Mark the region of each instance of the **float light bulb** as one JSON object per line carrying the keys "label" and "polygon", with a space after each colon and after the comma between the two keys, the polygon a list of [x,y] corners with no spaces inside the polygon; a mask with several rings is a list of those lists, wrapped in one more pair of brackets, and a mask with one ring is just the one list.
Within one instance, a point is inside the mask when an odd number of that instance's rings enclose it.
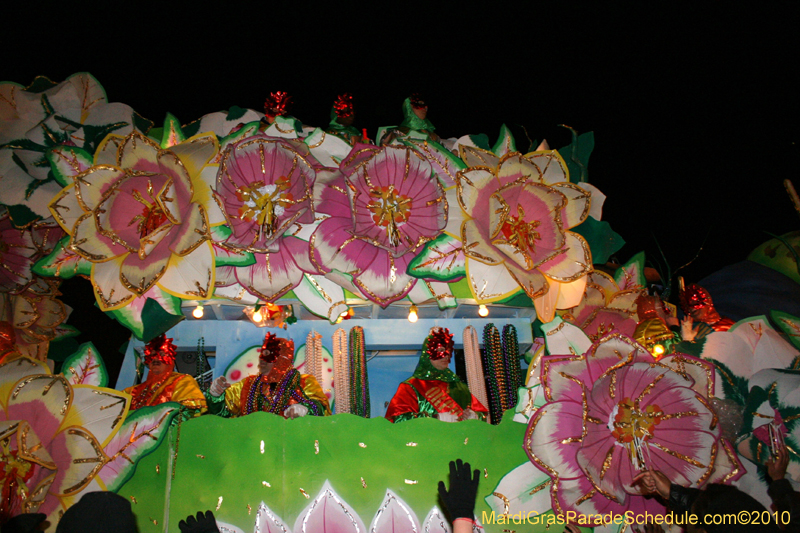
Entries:
{"label": "float light bulb", "polygon": [[259,323],[263,320],[263,316],[260,310],[253,312],[252,319],[253,321]]}
{"label": "float light bulb", "polygon": [[656,344],[653,348],[653,353],[656,357],[660,357],[661,356],[665,353],[665,349],[663,345],[659,344]]}
{"label": "float light bulb", "polygon": [[418,319],[417,308],[415,305],[412,305],[409,312],[408,317],[409,322],[413,323],[417,322]]}
{"label": "float light bulb", "polygon": [[489,311],[485,304],[480,304],[479,307],[478,313],[481,317],[485,317],[489,315]]}
{"label": "float light bulb", "polygon": [[204,310],[202,305],[198,304],[194,310],[193,310],[192,314],[194,318],[199,319],[203,317],[204,315]]}

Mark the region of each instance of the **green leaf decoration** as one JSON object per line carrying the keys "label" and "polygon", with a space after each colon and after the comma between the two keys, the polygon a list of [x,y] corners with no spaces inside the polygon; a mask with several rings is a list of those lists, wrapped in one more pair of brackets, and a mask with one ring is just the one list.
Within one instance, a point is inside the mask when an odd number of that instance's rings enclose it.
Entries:
{"label": "green leaf decoration", "polygon": [[490,150],[489,137],[485,134],[475,134],[468,136],[474,145],[482,149],[489,151]]}
{"label": "green leaf decoration", "polygon": [[21,205],[7,206],[8,213],[13,225],[16,227],[23,227],[41,218],[26,206],[19,204]]}
{"label": "green leaf decoration", "polygon": [[443,233],[433,240],[428,242],[420,253],[408,264],[407,273],[411,276],[419,278],[434,279],[438,281],[449,281],[466,275],[466,263],[463,251],[463,244],[460,240]]}
{"label": "green leaf decoration", "polygon": [[153,122],[146,118],[135,112],[134,112],[132,116],[133,122],[133,126],[137,129],[146,134],[148,133],[153,126]]}
{"label": "green leaf decoration", "polygon": [[80,347],[77,341],[72,337],[67,337],[60,339],[51,341],[49,344],[47,358],[57,362],[63,361],[77,351]]}
{"label": "green leaf decoration", "polygon": [[219,138],[220,152],[231,143],[235,143],[244,138],[252,136],[258,133],[258,129],[260,124],[257,120],[243,125],[239,130],[230,133],[226,136]]}
{"label": "green leaf decoration", "polygon": [[163,135],[164,129],[163,127],[155,127],[150,129],[147,136],[151,140],[157,143],[160,143]]}
{"label": "green leaf decoration", "polygon": [[43,180],[35,179],[31,180],[26,189],[25,194],[25,200],[29,199],[38,188],[50,182],[55,180],[52,176],[52,172],[48,172],[48,178]]}
{"label": "green leaf decoration", "polygon": [[[172,314],[167,311],[155,300],[148,298],[144,306],[142,314],[142,319],[144,326],[142,341],[148,342],[160,334],[165,333],[185,318],[182,314],[178,315]],[[179,303],[179,298],[171,297],[178,301]]]}
{"label": "green leaf decoration", "polygon": [[600,264],[606,263],[610,257],[624,246],[625,242],[623,238],[613,230],[607,221],[600,221],[588,216],[584,222],[570,230],[581,235],[585,239],[589,246],[591,251],[593,263]]}
{"label": "green leaf decoration", "polygon": [[108,373],[101,356],[93,343],[88,342],[81,345],[75,353],[65,359],[62,366],[62,373],[71,385],[91,385],[101,387],[107,386],[108,382]]}
{"label": "green leaf decoration", "polygon": [[748,379],[737,375],[732,372],[729,367],[715,359],[702,358],[714,364],[719,375],[725,396],[725,398],[730,399],[741,405],[745,405],[749,390],[749,386]]}
{"label": "green leaf decoration", "polygon": [[137,339],[147,342],[153,338],[167,331],[185,318],[180,312],[180,299],[165,292],[160,289],[156,288],[148,293],[154,297],[149,297],[143,302],[139,299],[135,299],[132,303],[119,309],[105,312],[130,330]]}
{"label": "green leaf decoration", "polygon": [[228,110],[226,120],[231,121],[239,119],[247,113],[247,109],[236,106],[233,106]]}
{"label": "green leaf decoration", "polygon": [[53,175],[55,179],[60,185],[65,187],[73,182],[72,177],[89,168],[93,165],[93,157],[91,153],[83,149],[73,146],[65,146],[61,145],[53,148],[46,153],[46,157],[50,164]]}
{"label": "green leaf decoration", "polygon": [[435,173],[444,187],[449,187],[455,185],[457,172],[467,166],[461,159],[445,148],[441,144],[428,140],[422,140],[407,138],[403,140],[406,145],[420,152],[431,164]]}
{"label": "green leaf decoration", "polygon": [[[116,492],[132,477],[140,460],[157,449],[166,435],[173,419],[178,415],[180,404],[170,402],[155,406],[141,408],[134,411],[129,411],[127,417],[117,433],[106,446],[104,450],[109,459],[99,472],[98,477],[103,481],[107,490]],[[159,475],[167,476],[167,465],[163,464],[163,470],[159,468]]]}
{"label": "green leaf decoration", "polygon": [[498,156],[501,157],[511,152],[517,152],[516,145],[514,138],[509,129],[504,123],[501,127],[499,137],[497,142],[492,149],[493,153]]}
{"label": "green leaf decoration", "polygon": [[774,238],[764,243],[751,252],[747,259],[771,268],[787,276],[796,282],[800,284],[800,265],[797,260],[798,254],[800,251],[800,230],[796,230],[782,235],[778,238]]}
{"label": "green leaf decoration", "polygon": [[123,121],[100,126],[86,125],[83,126],[85,142],[84,147],[89,149],[93,153],[95,152],[98,145],[111,133],[127,126],[128,122]]}
{"label": "green leaf decoration", "polygon": [[212,245],[215,253],[215,263],[217,267],[226,266],[233,266],[238,267],[249,266],[255,264],[256,260],[253,253],[234,248],[227,245],[223,242],[232,234],[232,230],[228,226],[220,225],[211,228]]}
{"label": "green leaf decoration", "polygon": [[645,256],[644,252],[639,252],[630,259],[630,260],[617,270],[614,277],[620,291],[635,289],[646,287],[646,279],[644,274],[645,262]]}
{"label": "green leaf decoration", "polygon": [[787,337],[790,342],[797,348],[800,349],[800,318],[794,316],[784,312],[772,310],[770,313],[770,318]]}
{"label": "green leaf decoration", "polygon": [[195,135],[199,132],[201,120],[199,119],[183,126],[182,129],[183,134],[187,139]]}
{"label": "green leaf decoration", "polygon": [[186,140],[188,136],[184,134],[179,120],[174,115],[167,113],[164,121],[160,143],[161,147],[165,149],[178,144]]}
{"label": "green leaf decoration", "polygon": [[[708,337],[700,337],[691,342],[687,341],[681,341],[675,345],[675,351],[700,358],[702,355],[703,347]],[[713,362],[717,365],[717,361]]]}
{"label": "green leaf decoration", "polygon": [[44,76],[37,76],[29,86],[25,90],[31,93],[40,93],[58,85],[57,83]]}
{"label": "green leaf decoration", "polygon": [[576,131],[571,128],[564,126],[572,132],[572,143],[558,150],[559,153],[565,161],[567,165],[569,173],[570,181],[574,183],[588,182],[588,166],[589,158],[594,147],[594,133],[590,132],[578,135]]}
{"label": "green leaf decoration", "polygon": [[78,336],[80,332],[76,327],[68,324],[61,324],[54,329],[54,337],[51,342],[72,337]]}
{"label": "green leaf decoration", "polygon": [[523,291],[522,291],[504,300],[501,300],[496,303],[504,305],[515,307],[534,307],[532,299]]}
{"label": "green leaf decoration", "polygon": [[68,249],[70,237],[66,236],[57,243],[50,254],[38,260],[34,265],[32,270],[36,274],[43,277],[58,277],[64,279],[69,279],[77,275],[91,276],[91,263],[77,254]]}

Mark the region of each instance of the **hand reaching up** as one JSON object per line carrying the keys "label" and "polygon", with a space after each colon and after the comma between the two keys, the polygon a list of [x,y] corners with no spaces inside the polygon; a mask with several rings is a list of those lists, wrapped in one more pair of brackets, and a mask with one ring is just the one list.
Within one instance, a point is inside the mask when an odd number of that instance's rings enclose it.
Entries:
{"label": "hand reaching up", "polygon": [[633,478],[633,484],[640,483],[643,489],[643,494],[651,494],[656,493],[665,499],[669,498],[671,484],[669,480],[662,472],[653,469],[643,472],[642,472]]}

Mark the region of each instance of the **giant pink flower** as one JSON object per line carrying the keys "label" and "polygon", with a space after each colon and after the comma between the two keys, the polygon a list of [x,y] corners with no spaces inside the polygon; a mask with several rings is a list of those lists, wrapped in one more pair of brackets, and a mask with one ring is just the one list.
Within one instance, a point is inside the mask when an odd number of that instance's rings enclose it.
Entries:
{"label": "giant pink flower", "polygon": [[87,385],[74,388],[63,375],[52,375],[45,365],[23,357],[0,365],[0,469],[0,486],[3,492],[5,518],[23,512],[40,512],[46,514],[53,525],[57,523],[60,513],[80,499],[84,492],[101,489],[93,480],[108,459],[103,449],[120,428],[129,405],[129,396],[115,390]]}
{"label": "giant pink flower", "polygon": [[541,380],[547,402],[530,419],[524,442],[525,449],[533,463],[553,479],[551,495],[553,509],[560,513],[571,511],[587,515],[646,511],[664,513],[664,508],[654,500],[640,495],[639,487],[632,484],[633,478],[644,468],[660,469],[672,482],[687,486],[698,487],[709,481],[729,481],[744,472],[731,448],[720,439],[721,431],[707,396],[713,392],[713,368],[709,363],[684,355],[674,355],[656,362],[650,353],[627,337],[616,333],[600,339],[583,355],[554,355],[543,357],[541,364]]}
{"label": "giant pink flower", "polygon": [[95,154],[94,166],[71,177],[72,181],[50,204],[51,211],[63,229],[71,235],[69,248],[92,263],[91,277],[98,303],[104,311],[119,309],[147,292],[156,285],[174,295],[185,298],[205,298],[210,295],[214,278],[214,258],[210,242],[208,212],[211,207],[211,190],[200,175],[219,151],[215,135],[199,135],[165,150],[136,131],[125,137],[110,135]]}
{"label": "giant pink flower", "polygon": [[327,274],[337,271],[351,279],[355,289],[371,300],[384,307],[408,294],[417,280],[406,273],[408,264],[425,243],[437,236],[446,225],[447,205],[444,193],[428,162],[414,150],[392,146],[381,148],[358,145],[341,165],[341,173],[324,178],[319,189],[318,211],[330,215],[315,231],[311,239],[312,258],[320,270]]}
{"label": "giant pink flower", "polygon": [[295,223],[305,224],[314,223],[313,188],[315,178],[314,161],[304,143],[259,135],[247,138],[227,148],[220,163],[217,178],[217,190],[224,204],[232,234],[227,241],[228,245],[253,252],[278,252],[278,239]]}
{"label": "giant pink flower", "polygon": [[591,192],[569,182],[566,164],[556,151],[544,151],[528,154],[510,153],[500,159],[496,166],[473,166],[457,173],[457,196],[464,218],[459,230],[466,259],[467,280],[477,302],[493,302],[511,297],[521,289],[534,300],[538,315],[544,323],[552,320],[556,308],[573,308],[583,296],[586,274],[593,270],[589,246],[581,236],[567,230],[583,222],[588,215],[591,203]]}

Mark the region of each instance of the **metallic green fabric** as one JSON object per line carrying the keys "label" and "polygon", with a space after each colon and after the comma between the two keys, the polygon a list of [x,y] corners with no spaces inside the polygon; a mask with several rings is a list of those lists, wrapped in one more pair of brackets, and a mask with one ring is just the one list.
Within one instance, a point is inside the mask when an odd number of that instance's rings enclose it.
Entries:
{"label": "metallic green fabric", "polygon": [[427,119],[421,119],[415,114],[409,98],[405,98],[403,105],[404,120],[401,124],[400,127],[408,128],[412,130],[421,131],[432,132],[435,130],[435,126]]}

